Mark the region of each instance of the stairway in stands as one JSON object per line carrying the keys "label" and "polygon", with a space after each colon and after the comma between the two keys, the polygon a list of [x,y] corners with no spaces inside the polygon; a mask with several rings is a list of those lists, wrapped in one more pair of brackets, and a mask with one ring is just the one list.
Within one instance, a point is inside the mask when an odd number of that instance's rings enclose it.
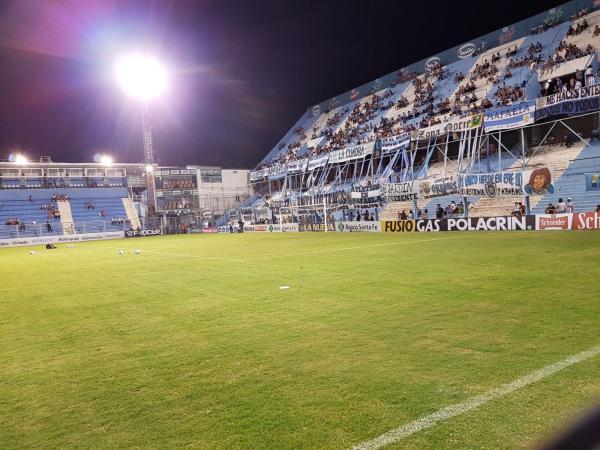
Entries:
{"label": "stairway in stands", "polygon": [[126,213],[131,225],[134,229],[141,228],[141,224],[138,215],[137,211],[134,206],[131,198],[127,197],[121,199]]}
{"label": "stairway in stands", "polygon": [[63,230],[63,234],[75,234],[75,227],[71,209],[69,201],[58,201],[56,204],[60,214],[60,218]]}

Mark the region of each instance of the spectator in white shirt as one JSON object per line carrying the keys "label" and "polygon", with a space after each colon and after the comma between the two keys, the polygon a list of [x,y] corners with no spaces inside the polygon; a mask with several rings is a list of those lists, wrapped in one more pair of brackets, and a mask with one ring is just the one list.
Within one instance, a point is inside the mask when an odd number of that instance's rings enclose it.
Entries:
{"label": "spectator in white shirt", "polygon": [[559,198],[559,200],[556,208],[556,212],[559,213],[566,213],[567,211],[566,206],[562,198]]}
{"label": "spectator in white shirt", "polygon": [[571,198],[567,198],[566,207],[566,211],[569,213],[573,213],[574,211],[574,206],[573,202]]}

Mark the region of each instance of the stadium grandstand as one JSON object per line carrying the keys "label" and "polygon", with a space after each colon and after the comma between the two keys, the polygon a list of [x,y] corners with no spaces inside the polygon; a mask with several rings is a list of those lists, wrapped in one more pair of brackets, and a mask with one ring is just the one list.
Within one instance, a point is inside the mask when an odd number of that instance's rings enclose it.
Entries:
{"label": "stadium grandstand", "polygon": [[[506,216],[565,212],[586,211],[594,211],[600,200],[597,180],[600,163],[599,119],[600,73],[597,54],[600,47],[600,12],[597,5],[587,1],[573,1],[424,59],[310,107],[250,173],[253,196],[231,215],[252,223],[349,221]],[[529,189],[527,178],[544,170],[548,178],[544,189]]]}
{"label": "stadium grandstand", "polygon": [[[19,0],[0,8],[0,59],[8,52],[21,67],[4,64],[0,87],[12,91],[21,70],[35,75],[4,102],[8,157],[0,165],[0,449],[58,448],[221,449],[227,450],[400,449],[600,449],[600,308],[596,283],[600,275],[600,0],[574,0],[425,58],[309,107],[270,150],[257,141],[295,97],[280,92],[305,95],[283,71],[316,71],[318,64],[307,64],[307,48],[337,71],[331,52],[310,47],[325,40],[322,24],[331,25],[333,45],[361,55],[347,40],[383,30],[393,36],[379,54],[391,54],[398,35],[415,37],[414,51],[424,39],[451,41],[451,20],[436,10],[442,29],[430,26],[431,16],[410,20],[415,10],[428,13],[445,5],[321,2],[224,2]],[[46,146],[66,158],[91,161],[58,162],[49,156],[28,159],[26,153]],[[87,56],[115,54],[113,78],[94,74],[103,59]],[[144,28],[141,53],[114,52]],[[298,35],[305,50],[268,38],[279,34]],[[69,130],[61,132],[47,106],[59,111]],[[21,42],[10,33],[13,24],[28,36]],[[501,9],[488,1],[469,11]],[[339,55],[349,66],[370,62]],[[187,164],[189,155],[204,159],[205,165]],[[161,157],[157,158],[152,132],[157,131]],[[79,156],[100,149],[114,155]],[[280,115],[285,130],[295,116]],[[243,77],[248,59],[254,75]],[[456,17],[465,11],[453,3]],[[42,115],[41,125],[29,116]]]}

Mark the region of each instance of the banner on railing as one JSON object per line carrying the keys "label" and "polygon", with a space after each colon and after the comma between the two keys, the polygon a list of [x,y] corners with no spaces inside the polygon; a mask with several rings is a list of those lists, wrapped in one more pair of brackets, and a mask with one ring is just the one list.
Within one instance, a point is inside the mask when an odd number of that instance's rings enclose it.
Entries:
{"label": "banner on railing", "polygon": [[534,123],[536,104],[535,100],[532,100],[495,109],[487,110],[484,115],[484,128],[486,133],[492,131],[516,128]]}
{"label": "banner on railing", "polygon": [[523,172],[498,172],[496,173],[472,174],[458,174],[458,188],[461,196],[495,197],[510,196],[520,196],[524,195],[523,184]]}
{"label": "banner on railing", "polygon": [[467,131],[481,127],[483,123],[483,115],[482,113],[452,120],[448,122],[437,124],[412,132],[412,139],[417,140],[426,139],[443,135],[449,133]]}
{"label": "banner on railing", "polygon": [[380,202],[382,193],[381,187],[378,183],[373,185],[363,186],[356,185],[352,186],[351,195],[351,199],[353,203],[357,204],[371,203]]}
{"label": "banner on railing", "polygon": [[600,110],[600,84],[583,87],[579,89],[551,95],[537,99],[536,102],[535,121],[541,120],[551,116],[560,115],[575,115]]}
{"label": "banner on railing", "polygon": [[250,174],[250,181],[258,181],[267,178],[269,174],[269,169],[259,169],[261,170],[251,171]]}
{"label": "banner on railing", "polygon": [[329,155],[325,155],[313,158],[309,160],[307,166],[307,170],[311,171],[317,168],[325,166],[327,164],[329,157]]}
{"label": "banner on railing", "polygon": [[368,155],[372,154],[373,150],[373,144],[372,143],[368,144],[363,144],[345,148],[338,150],[330,152],[329,157],[329,163],[339,163],[363,158]]}
{"label": "banner on railing", "polygon": [[402,134],[385,138],[381,138],[381,150],[383,155],[387,155],[396,151],[399,149],[408,147],[410,143],[410,133],[402,133]]}
{"label": "banner on railing", "polygon": [[428,199],[445,196],[459,194],[457,177],[453,176],[449,176],[447,177],[431,178],[420,180],[418,192],[420,193],[421,198]]}
{"label": "banner on railing", "polygon": [[303,159],[294,161],[287,163],[287,172],[290,173],[301,173],[305,171],[307,167],[308,163],[308,159]]}
{"label": "banner on railing", "polygon": [[417,181],[409,181],[409,182],[381,184],[382,192],[387,201],[401,202],[408,201],[418,200],[419,194],[419,186]]}
{"label": "banner on railing", "polygon": [[272,180],[283,178],[287,175],[287,169],[285,164],[276,164],[269,169],[269,179]]}

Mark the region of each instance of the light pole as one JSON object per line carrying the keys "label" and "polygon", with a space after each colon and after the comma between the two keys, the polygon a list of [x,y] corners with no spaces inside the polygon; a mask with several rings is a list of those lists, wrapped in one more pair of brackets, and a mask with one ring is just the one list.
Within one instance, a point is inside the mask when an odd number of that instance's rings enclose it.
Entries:
{"label": "light pole", "polygon": [[160,96],[165,91],[167,83],[167,76],[165,68],[154,58],[138,54],[131,54],[119,58],[116,65],[116,77],[121,87],[125,93],[140,102],[142,117],[144,162],[146,166],[148,199],[148,208],[150,215],[156,215],[156,202],[154,176],[154,168],[155,160],[152,139],[152,132],[148,117],[148,109],[149,101]]}

